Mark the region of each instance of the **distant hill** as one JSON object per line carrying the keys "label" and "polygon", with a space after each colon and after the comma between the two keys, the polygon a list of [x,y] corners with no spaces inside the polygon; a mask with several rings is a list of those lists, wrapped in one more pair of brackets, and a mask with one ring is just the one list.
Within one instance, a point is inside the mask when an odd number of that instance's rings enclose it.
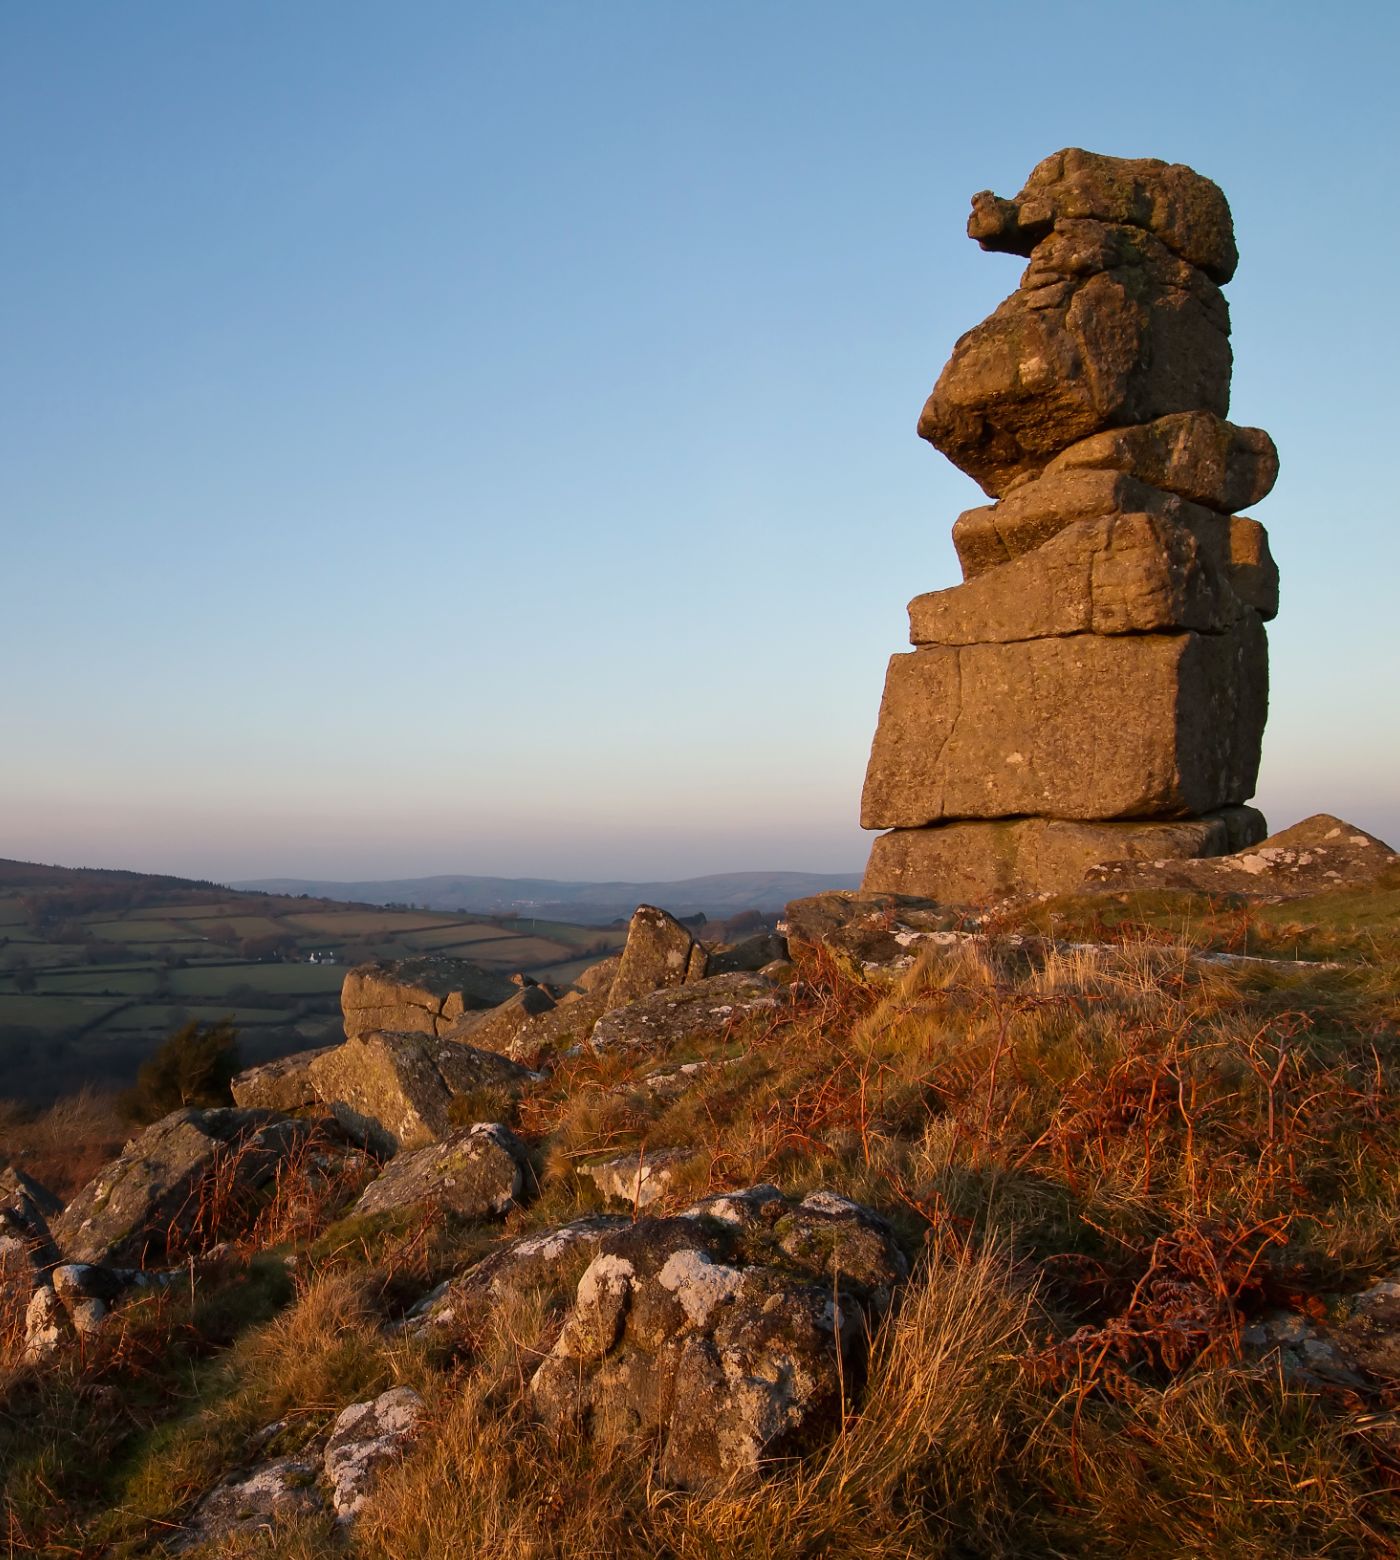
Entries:
{"label": "distant hill", "polygon": [[548,879],[455,875],[376,881],[337,881],[278,878],[236,883],[233,888],[285,895],[307,894],[315,897],[384,905],[409,905],[430,910],[481,913],[516,913],[589,924],[604,924],[629,915],[639,903],[654,903],[679,916],[701,913],[719,919],[745,910],[776,911],[793,899],[825,891],[857,888],[860,874],[822,874],[795,872],[738,872],[671,881],[633,882],[587,882]]}

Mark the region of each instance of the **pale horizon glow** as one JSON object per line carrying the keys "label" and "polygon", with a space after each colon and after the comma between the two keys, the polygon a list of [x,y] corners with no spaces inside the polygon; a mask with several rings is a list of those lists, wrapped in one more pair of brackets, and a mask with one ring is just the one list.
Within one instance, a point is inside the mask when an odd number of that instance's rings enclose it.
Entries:
{"label": "pale horizon glow", "polygon": [[908,598],[958,579],[949,530],[979,490],[912,433],[918,410],[955,341],[1015,286],[1021,262],[980,252],[962,233],[973,192],[1014,193],[1039,157],[1066,145],[1185,161],[1219,181],[1233,205],[1242,261],[1233,284],[1234,420],[1269,428],[1282,454],[1279,487],[1258,508],[1282,570],[1282,613],[1270,630],[1272,700],[1258,802],[1275,829],[1325,810],[1400,844],[1399,652],[1391,627],[1400,542],[1389,464],[1399,326],[1391,274],[1400,221],[1386,197],[1400,118],[1391,76],[1400,18],[1377,4],[1346,13],[1183,0],[1170,17],[1099,3],[959,9],[782,4],[514,6],[429,0],[391,13],[364,0],[120,8],[80,0],[0,16],[0,189],[8,216],[1,301],[0,524],[7,584],[0,857],[212,877],[396,878],[451,873],[642,881],[742,870],[859,871],[870,846],[856,812],[887,656],[904,646]]}

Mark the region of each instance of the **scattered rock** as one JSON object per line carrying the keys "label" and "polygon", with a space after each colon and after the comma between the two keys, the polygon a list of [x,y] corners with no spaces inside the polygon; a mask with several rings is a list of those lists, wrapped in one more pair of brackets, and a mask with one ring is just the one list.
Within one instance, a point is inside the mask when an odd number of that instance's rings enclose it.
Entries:
{"label": "scattered rock", "polygon": [[443,1141],[397,1155],[364,1191],[352,1211],[359,1216],[430,1204],[467,1220],[505,1216],[521,1194],[527,1162],[525,1146],[504,1125],[481,1123],[454,1132]]}
{"label": "scattered rock", "polygon": [[591,1032],[591,1044],[600,1050],[618,1046],[659,1049],[679,1042],[710,1044],[727,1039],[736,1024],[751,1013],[779,1007],[781,989],[771,980],[755,973],[737,972],[708,978],[674,989],[658,991],[603,1014]]}
{"label": "scattered rock", "polygon": [[348,970],[342,985],[341,1001],[347,1038],[375,1031],[421,1032],[435,1037],[468,1012],[504,1003],[514,994],[507,978],[481,969],[468,961],[443,955],[427,955],[393,963],[368,962]]}
{"label": "scattered rock", "polygon": [[341,1524],[349,1523],[361,1512],[386,1466],[402,1456],[415,1431],[422,1412],[422,1399],[415,1390],[407,1386],[390,1389],[374,1400],[348,1406],[337,1418],[325,1451],[324,1470],[331,1487],[331,1503]]}
{"label": "scattered rock", "polygon": [[706,972],[707,956],[704,947],[695,941],[690,929],[662,909],[642,904],[633,914],[617,971],[609,991],[608,1006],[615,1008],[657,991],[671,988],[703,978]]}
{"label": "scattered rock", "polygon": [[590,1164],[580,1164],[575,1167],[578,1175],[592,1182],[603,1195],[605,1202],[615,1207],[639,1210],[649,1207],[670,1190],[677,1176],[696,1156],[687,1149],[669,1149],[622,1156]]}
{"label": "scattered rock", "polygon": [[[105,1168],[77,1195],[52,1226],[55,1242],[70,1261],[108,1266],[145,1267],[160,1261],[169,1247],[203,1239],[198,1227],[207,1210],[203,1204],[218,1178],[221,1205],[232,1210],[239,1197],[256,1191],[274,1178],[279,1164],[308,1138],[312,1125],[267,1111],[235,1108],[201,1110],[188,1107],[168,1115],[127,1144],[120,1157]],[[231,1233],[226,1229],[204,1233],[210,1241]]]}
{"label": "scattered rock", "polygon": [[491,1306],[508,1303],[537,1288],[571,1294],[582,1272],[595,1255],[604,1237],[629,1224],[623,1216],[591,1215],[544,1232],[518,1238],[497,1249],[463,1273],[442,1283],[418,1302],[405,1317],[408,1329],[420,1335],[458,1327]]}
{"label": "scattered rock", "polygon": [[839,1416],[843,1392],[858,1380],[865,1314],[879,1306],[907,1271],[903,1257],[883,1221],[851,1203],[817,1194],[795,1207],[771,1187],[706,1200],[677,1218],[641,1220],[605,1238],[577,1285],[575,1306],[556,1344],[530,1382],[535,1406],[547,1424],[579,1430],[606,1446],[653,1435],[659,1443],[658,1478],[667,1485],[689,1489],[757,1473],[764,1458],[800,1450],[830,1429]]}
{"label": "scattered rock", "polygon": [[355,1036],[311,1062],[309,1071],[317,1092],[346,1130],[388,1154],[444,1139],[454,1128],[449,1109],[455,1097],[484,1090],[517,1092],[535,1077],[526,1068],[494,1052],[416,1032],[383,1032]]}
{"label": "scattered rock", "polygon": [[206,1494],[185,1524],[184,1531],[167,1546],[174,1554],[205,1545],[272,1532],[282,1519],[313,1515],[324,1508],[324,1501],[317,1486],[319,1470],[316,1464],[303,1458],[286,1457],[262,1463],[225,1481]]}

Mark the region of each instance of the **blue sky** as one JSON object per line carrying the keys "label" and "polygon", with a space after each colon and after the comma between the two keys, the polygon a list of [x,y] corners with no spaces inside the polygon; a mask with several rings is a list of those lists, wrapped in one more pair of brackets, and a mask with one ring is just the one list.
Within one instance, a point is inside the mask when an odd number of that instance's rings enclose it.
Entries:
{"label": "blue sky", "polygon": [[1231,287],[1236,365],[1232,416],[1275,434],[1284,474],[1260,507],[1284,575],[1260,802],[1277,826],[1322,808],[1398,837],[1395,480],[1397,21],[1393,7],[1239,3],[1007,5],[365,3],[361,1],[0,5],[0,511],[5,563],[0,855],[228,877],[462,872],[645,877],[747,868],[856,869],[869,848],[855,813],[887,655],[904,644],[907,598],[958,579],[948,529],[979,491],[913,434],[916,415],[954,341],[1016,285],[1020,261],[982,254],[962,233],[972,192],[1014,193],[1038,158],[1065,145],[1186,161],[1222,183],[1234,209],[1243,263]]}

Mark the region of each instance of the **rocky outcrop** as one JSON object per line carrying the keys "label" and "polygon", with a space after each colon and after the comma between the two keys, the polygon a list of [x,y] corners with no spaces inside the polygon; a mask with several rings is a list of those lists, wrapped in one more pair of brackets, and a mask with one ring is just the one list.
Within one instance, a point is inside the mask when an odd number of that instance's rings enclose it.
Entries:
{"label": "rocky outcrop", "polygon": [[556,1005],[554,997],[540,984],[525,985],[512,997],[498,1006],[484,1012],[470,1014],[456,1021],[442,1032],[444,1038],[466,1043],[483,1050],[514,1057],[521,1033],[532,1019],[552,1011]]}
{"label": "rocky outcrop", "polygon": [[467,1220],[502,1217],[513,1207],[522,1190],[527,1162],[525,1147],[506,1127],[493,1123],[479,1123],[452,1133],[442,1142],[397,1155],[361,1195],[353,1210],[356,1215],[370,1215],[429,1205]]}
{"label": "rocky outcrop", "polygon": [[46,1281],[50,1272],[62,1259],[50,1233],[49,1220],[61,1214],[62,1204],[37,1182],[12,1165],[0,1170],[0,1327],[14,1326],[14,1319],[25,1310],[35,1286]]}
{"label": "rocky outcrop", "polygon": [[311,1064],[334,1048],[323,1047],[292,1054],[245,1070],[232,1080],[231,1090],[235,1104],[248,1108],[292,1112],[316,1103],[319,1099],[311,1075]]}
{"label": "rocky outcrop", "polygon": [[447,1137],[453,1129],[452,1100],[484,1091],[518,1092],[533,1076],[526,1068],[494,1052],[419,1032],[381,1032],[352,1037],[345,1044],[317,1057],[308,1068],[314,1088],[343,1127],[354,1136],[387,1155],[423,1146]]}
{"label": "rocky outcrop", "polygon": [[176,1554],[204,1546],[225,1546],[272,1532],[280,1522],[313,1515],[324,1509],[325,1503],[317,1482],[321,1470],[319,1464],[307,1457],[284,1457],[266,1461],[231,1476],[204,1495],[180,1532],[166,1547]]}
{"label": "rocky outcrop", "polygon": [[1151,159],[1123,160],[1070,149],[1043,161],[1014,200],[977,195],[968,232],[985,247],[1029,257],[1017,292],[958,342],[920,417],[919,431],[999,501],[962,514],[952,530],[965,583],[916,597],[910,605],[911,652],[892,657],[863,793],[862,826],[895,831],[876,841],[862,889],[973,903],[1017,892],[1071,889],[1107,849],[1131,859],[1214,855],[1257,842],[1265,826],[1245,805],[1255,789],[1267,703],[1266,621],[1277,612],[1277,574],[1262,526],[1234,511],[1267,495],[1278,469],[1268,434],[1226,422],[1231,366],[1228,313],[1220,288],[1237,264],[1230,211],[1218,187],[1188,168]]}
{"label": "rocky outcrop", "polygon": [[229,1230],[204,1230],[210,1192],[218,1184],[221,1206],[228,1211],[272,1179],[283,1160],[311,1134],[311,1124],[266,1111],[231,1108],[203,1110],[188,1108],[170,1114],[128,1143],[120,1157],[103,1169],[73,1200],[52,1226],[54,1240],[70,1262],[122,1267],[143,1267],[161,1259],[171,1247],[186,1247],[191,1240],[222,1238]]}
{"label": "rocky outcrop", "polygon": [[602,1195],[605,1205],[624,1209],[639,1210],[650,1207],[670,1191],[679,1172],[696,1157],[688,1149],[664,1149],[632,1154],[576,1166],[576,1173],[593,1184]]}
{"label": "rocky outcrop", "polygon": [[643,1219],[604,1237],[577,1286],[573,1312],[530,1385],[536,1409],[548,1425],[576,1427],[605,1446],[646,1436],[658,1445],[658,1476],[664,1484],[689,1489],[756,1474],[765,1458],[799,1450],[830,1429],[859,1378],[866,1318],[883,1307],[908,1269],[884,1222],[846,1199],[819,1192],[794,1205],[772,1186],[706,1199],[675,1219]]}
{"label": "rocky outcrop", "polygon": [[468,1012],[505,1003],[515,992],[507,978],[484,970],[468,961],[443,955],[427,955],[393,963],[368,962],[348,970],[342,985],[341,1002],[347,1038],[375,1031],[419,1032],[436,1037]]}

